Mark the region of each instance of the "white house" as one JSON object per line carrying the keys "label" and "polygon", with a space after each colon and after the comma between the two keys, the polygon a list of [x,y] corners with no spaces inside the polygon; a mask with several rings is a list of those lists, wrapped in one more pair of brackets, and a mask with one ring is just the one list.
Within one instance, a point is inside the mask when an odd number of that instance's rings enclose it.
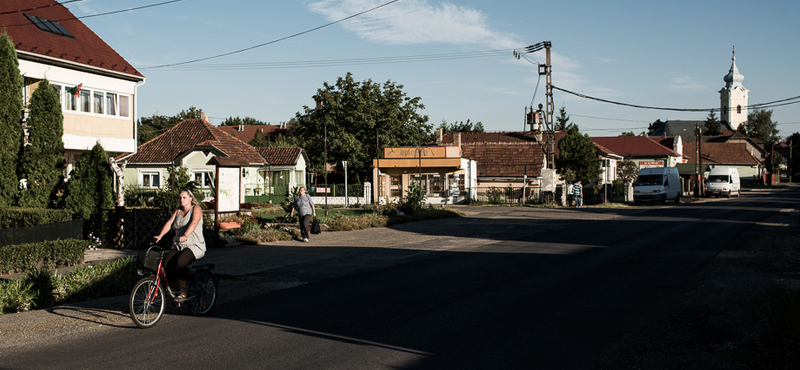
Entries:
{"label": "white house", "polygon": [[13,42],[18,56],[20,72],[24,78],[24,101],[26,105],[41,80],[46,79],[60,91],[63,114],[65,156],[67,160],[67,174],[71,171],[81,152],[89,150],[98,142],[109,152],[135,152],[137,141],[136,124],[137,90],[145,81],[145,77],[66,8],[54,0],[3,0],[0,4],[0,23]]}

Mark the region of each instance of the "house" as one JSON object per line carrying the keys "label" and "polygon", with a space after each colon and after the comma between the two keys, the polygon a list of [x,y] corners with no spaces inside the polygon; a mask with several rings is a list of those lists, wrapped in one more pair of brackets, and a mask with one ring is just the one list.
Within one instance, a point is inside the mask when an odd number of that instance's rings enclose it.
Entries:
{"label": "house", "polygon": [[263,178],[259,177],[259,169],[267,164],[266,160],[251,146],[231,136],[212,125],[205,119],[188,119],[182,121],[157,137],[139,146],[136,152],[125,153],[114,158],[117,163],[125,163],[124,176],[127,184],[138,184],[139,187],[147,189],[163,189],[169,177],[168,169],[183,166],[187,168],[191,179],[202,189],[207,199],[213,198],[215,182],[216,166],[209,163],[211,159],[217,156],[229,157],[244,165],[241,171],[243,178],[241,185],[242,203],[245,195],[253,195],[255,188],[264,188]]}
{"label": "house", "polygon": [[765,172],[764,163],[751,153],[746,143],[741,142],[737,143],[725,142],[704,142],[700,144],[700,160],[698,161],[697,150],[698,145],[694,142],[688,142],[683,144],[683,150],[688,159],[684,165],[678,166],[681,173],[681,178],[693,178],[697,171],[697,163],[702,164],[702,173],[707,173],[711,168],[718,167],[729,167],[736,168],[739,173],[741,182],[743,186],[754,186]]}
{"label": "house", "polygon": [[253,188],[254,192],[252,197],[245,197],[247,201],[257,203],[267,203],[271,204],[282,203],[286,200],[286,196],[291,188],[295,186],[306,186],[306,167],[309,160],[307,153],[304,149],[297,147],[293,147],[275,148],[272,147],[268,148],[256,148],[257,152],[266,160],[267,165],[258,169],[260,177],[264,180],[264,188],[258,187]]}
{"label": "house", "polygon": [[591,139],[595,144],[603,147],[617,155],[623,157],[636,163],[639,168],[656,167],[672,167],[679,163],[683,163],[684,159],[682,154],[666,147],[662,145],[658,142],[646,136],[618,136],[616,137],[592,137]]}
{"label": "house", "polygon": [[63,138],[68,175],[81,153],[90,149],[99,142],[107,152],[132,152],[136,150],[137,88],[146,82],[144,76],[65,7],[54,0],[5,0],[0,3],[0,23],[2,31],[8,34],[15,46],[24,83],[24,104],[28,104],[31,96],[41,80],[46,79],[60,92],[63,117]]}

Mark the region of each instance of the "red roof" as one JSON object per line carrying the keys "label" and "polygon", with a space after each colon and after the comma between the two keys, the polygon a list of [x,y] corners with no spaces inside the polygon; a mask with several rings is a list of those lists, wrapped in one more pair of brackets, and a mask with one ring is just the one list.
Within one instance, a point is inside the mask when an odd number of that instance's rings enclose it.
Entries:
{"label": "red roof", "polygon": [[274,148],[270,147],[268,148],[256,148],[259,154],[266,160],[269,165],[288,165],[292,166],[296,164],[298,158],[304,150],[298,147],[288,147]]}
{"label": "red roof", "polygon": [[[266,164],[265,160],[253,147],[222,131],[218,127],[200,119],[188,119],[182,121],[157,137],[139,146],[137,153],[125,159],[131,164],[162,164],[169,163],[189,151],[205,148],[210,149],[217,149],[229,157],[241,159],[251,164]],[[124,158],[131,154],[123,154],[118,158]]]}
{"label": "red roof", "polygon": [[[14,44],[20,59],[34,59],[42,57],[51,63],[60,62],[69,64],[131,75],[136,80],[142,80],[144,76],[67,9],[54,0],[1,0],[0,5],[0,28],[8,34]],[[33,16],[56,23],[69,33],[72,37],[42,30],[27,16]]]}
{"label": "red roof", "polygon": [[681,155],[672,150],[645,136],[619,136],[615,137],[593,137],[591,138],[596,144],[606,148],[616,154],[626,157],[661,156],[679,156]]}
{"label": "red roof", "polygon": [[217,126],[223,131],[245,142],[249,142],[253,140],[257,131],[261,131],[264,136],[269,138],[273,138],[279,134],[285,135],[291,127],[287,126],[261,125],[249,125],[245,126]]}
{"label": "red roof", "polygon": [[[733,143],[701,142],[702,163],[709,164],[738,165],[747,165],[751,166],[760,164],[759,160],[754,157],[749,151],[745,143]],[[697,147],[695,142],[683,143],[683,150],[684,154],[688,159],[688,163],[696,163],[697,159],[696,149]]]}

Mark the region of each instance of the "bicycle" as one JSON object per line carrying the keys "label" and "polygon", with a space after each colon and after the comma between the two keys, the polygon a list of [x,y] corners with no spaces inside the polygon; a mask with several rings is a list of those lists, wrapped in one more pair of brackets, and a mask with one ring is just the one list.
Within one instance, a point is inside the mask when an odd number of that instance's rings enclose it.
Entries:
{"label": "bicycle", "polygon": [[[174,300],[178,293],[171,290],[165,272],[164,260],[170,249],[163,249],[151,242],[149,247],[145,253],[139,257],[141,267],[137,269],[137,274],[145,276],[135,284],[131,292],[128,304],[130,316],[136,325],[141,328],[152,328],[162,317],[166,308],[167,295]],[[214,263],[195,266],[189,266],[188,294],[190,311],[195,315],[204,315],[211,311],[216,301],[218,281],[213,273]],[[173,302],[178,308],[182,305],[178,302]]]}

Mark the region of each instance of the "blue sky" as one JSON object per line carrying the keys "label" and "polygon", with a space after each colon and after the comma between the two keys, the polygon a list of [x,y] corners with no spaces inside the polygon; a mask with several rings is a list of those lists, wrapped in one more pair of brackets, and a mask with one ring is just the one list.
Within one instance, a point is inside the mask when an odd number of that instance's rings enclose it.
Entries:
{"label": "blue sky", "polygon": [[[203,109],[217,125],[230,116],[248,116],[273,124],[288,120],[310,105],[317,89],[351,72],[356,80],[380,83],[390,80],[401,85],[408,96],[421,98],[430,123],[466,121],[482,122],[487,131],[522,131],[525,106],[544,102],[544,77],[540,83],[536,65],[513,57],[511,50],[544,41],[552,41],[553,85],[572,91],[617,102],[659,107],[703,109],[720,107],[718,92],[731,65],[731,51],[735,44],[737,66],[745,78],[743,85],[750,90],[750,105],[799,96],[800,24],[795,19],[800,13],[800,4],[797,0],[752,2],[738,1],[592,1],[402,0],[342,22],[291,37],[389,2],[391,0],[290,0],[264,1],[230,0],[185,0],[151,8],[83,19],[85,23],[148,78],[139,91],[139,116],[174,115],[192,105]],[[602,103],[554,91],[555,113],[563,105],[582,131],[592,136],[615,136],[627,130],[640,134],[655,119],[705,120],[709,112],[682,112],[638,109]],[[162,2],[166,0],[85,0],[66,5],[78,17]],[[800,130],[800,103],[770,108],[783,137]],[[165,68],[153,68],[222,54],[268,43],[261,47],[228,56]],[[527,55],[533,62],[544,63],[544,50]]]}

